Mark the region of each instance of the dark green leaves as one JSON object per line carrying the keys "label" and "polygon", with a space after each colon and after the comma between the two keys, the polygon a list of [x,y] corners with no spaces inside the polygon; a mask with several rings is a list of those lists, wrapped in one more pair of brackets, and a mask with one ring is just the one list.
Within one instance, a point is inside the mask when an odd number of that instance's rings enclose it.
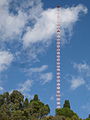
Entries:
{"label": "dark green leaves", "polygon": [[7,92],[2,95],[0,95],[0,120],[35,120],[40,119],[44,117],[50,113],[50,109],[48,105],[46,105],[42,102],[39,100],[38,95],[35,95],[33,99],[29,102],[28,98],[23,99],[25,98],[24,97],[19,91],[15,90],[10,94]]}

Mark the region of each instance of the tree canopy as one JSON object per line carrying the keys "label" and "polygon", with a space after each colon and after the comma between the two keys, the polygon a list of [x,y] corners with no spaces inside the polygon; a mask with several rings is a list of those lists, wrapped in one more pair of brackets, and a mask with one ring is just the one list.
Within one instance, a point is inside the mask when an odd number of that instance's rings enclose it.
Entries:
{"label": "tree canopy", "polygon": [[65,100],[65,102],[63,106],[63,108],[70,108],[70,104],[69,100]]}
{"label": "tree canopy", "polygon": [[0,120],[27,120],[38,119],[42,119],[40,118],[44,117],[50,113],[50,109],[48,105],[46,103],[46,105],[38,99],[38,95],[35,95],[33,99],[29,101],[28,98],[23,99],[25,98],[24,97],[19,91],[15,90],[10,94],[7,92],[2,95],[0,95]]}
{"label": "tree canopy", "polygon": [[[24,98],[24,95],[18,91],[16,90],[15,90],[11,93],[6,92],[0,95],[0,120],[81,120],[77,114],[71,110],[71,108],[69,100],[65,100],[63,107],[64,108],[56,109],[55,111],[56,115],[55,116],[51,116],[47,115],[50,113],[50,108],[48,104],[45,104],[41,101],[40,100],[37,94],[35,95],[34,95],[33,99],[29,100],[28,98]],[[86,117],[86,120],[90,120],[90,114],[87,119]]]}

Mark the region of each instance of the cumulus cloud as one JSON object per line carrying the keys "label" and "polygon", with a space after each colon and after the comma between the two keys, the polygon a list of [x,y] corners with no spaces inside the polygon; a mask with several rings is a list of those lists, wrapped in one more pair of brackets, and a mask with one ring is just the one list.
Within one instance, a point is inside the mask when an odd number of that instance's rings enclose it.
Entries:
{"label": "cumulus cloud", "polygon": [[12,62],[14,58],[12,54],[10,52],[6,51],[0,51],[0,72],[4,71],[5,70],[9,67]]}
{"label": "cumulus cloud", "polygon": [[[44,10],[43,7],[43,2],[42,4],[41,0],[19,0],[21,1],[15,0],[0,0],[0,34],[1,48],[7,49],[7,47],[8,47],[12,52],[14,48],[16,52],[20,51],[19,57],[21,60],[22,56],[27,55],[26,57],[28,56],[29,61],[33,61],[37,60],[38,54],[40,54],[44,52],[46,50],[47,46],[49,46],[53,39],[52,39],[55,34],[56,36],[56,24],[57,12],[56,8],[50,9],[51,8]],[[86,14],[87,13],[87,9],[85,6],[81,5],[76,5],[78,6],[64,8],[60,8],[60,16],[61,34],[61,40],[62,44],[63,44],[67,43],[68,39],[66,39],[67,35],[70,37],[72,34],[73,26],[79,19],[81,14],[80,13]],[[12,47],[12,43],[14,44],[13,49]],[[7,46],[7,42],[9,45]],[[19,55],[15,56],[18,57],[18,56]],[[17,44],[16,46],[14,45]],[[67,15],[68,13],[68,17]],[[27,53],[26,51],[27,49]]]}
{"label": "cumulus cloud", "polygon": [[35,24],[41,13],[43,11],[42,4],[41,0],[19,0],[21,1],[15,0],[0,0],[0,40],[1,44],[0,45],[0,49],[9,49],[16,52],[15,54],[17,54],[19,50],[19,55],[15,56],[17,57],[16,60],[18,59],[20,63],[21,60],[19,59],[23,58],[24,55],[28,56],[29,60],[30,61],[34,61],[38,60],[36,56],[42,52],[43,52],[44,47],[42,45],[42,48],[35,46],[37,45],[30,46],[29,50],[27,50],[27,55],[25,49],[23,49],[23,43],[22,39],[25,32],[26,35],[28,29],[29,30],[32,29],[34,24]]}
{"label": "cumulus cloud", "polygon": [[45,71],[48,67],[48,65],[43,65],[40,67],[34,68],[30,68],[29,71],[31,73],[36,73],[34,72],[38,73],[36,72],[41,72]]}
{"label": "cumulus cloud", "polygon": [[19,85],[20,89],[18,90],[22,92],[26,91],[30,90],[30,89],[32,86],[32,80],[26,80],[24,83]]}
{"label": "cumulus cloud", "polygon": [[50,82],[53,78],[53,74],[50,72],[46,72],[47,68],[48,70],[48,65],[42,65],[41,67],[33,68],[28,69],[23,72],[26,72],[27,74],[29,79],[24,82],[19,84],[18,87],[19,87],[18,90],[26,96],[24,97],[32,98],[33,95],[30,94],[31,89],[35,81],[36,82],[37,82],[41,84],[42,85],[44,85]]}
{"label": "cumulus cloud", "polygon": [[[25,33],[23,37],[24,45],[28,46],[30,43],[34,43],[42,41],[47,41],[47,40],[49,41],[56,32],[57,14],[57,10],[55,9],[49,9],[44,11],[43,11],[40,18],[39,18],[34,26],[34,28],[29,30]],[[67,29],[68,34],[70,35],[72,31],[73,26],[79,19],[80,14],[82,11],[85,15],[87,12],[87,8],[86,8],[82,5],[77,5],[79,6],[68,8],[61,8],[60,11],[60,17],[61,33],[61,40],[63,44],[67,42],[64,38],[65,38],[65,33]]]}
{"label": "cumulus cloud", "polygon": [[[16,1],[11,2],[13,1],[11,0],[0,0],[0,39],[3,41],[12,40],[18,37],[18,40],[20,36],[21,38],[19,39],[22,39],[22,37],[21,37],[24,31],[27,31],[28,27],[28,25],[26,28],[26,23],[27,25],[30,21],[32,25],[32,21],[34,21],[38,18],[37,14],[38,16],[38,11],[40,13],[42,9],[41,8],[42,4],[40,4],[40,0],[36,0],[38,1],[34,0],[34,1],[32,0],[31,1],[27,0],[25,1],[21,0],[21,2],[16,0]],[[27,10],[27,11],[24,10],[28,9]],[[34,11],[33,9],[34,7]]]}
{"label": "cumulus cloud", "polygon": [[[17,14],[18,15],[10,14],[9,9],[9,0],[5,0],[3,1],[1,0],[0,3],[1,1],[0,6],[0,40],[5,41],[15,38],[17,35],[21,34],[21,33],[23,30],[27,20],[27,18],[26,14],[25,14],[21,11],[19,10]],[[7,6],[6,4],[7,2]]]}
{"label": "cumulus cloud", "polygon": [[[44,42],[50,41],[54,34],[56,34],[56,25],[57,11],[56,9],[57,8],[44,10],[43,7],[41,0],[30,0],[32,1],[27,0],[25,1],[21,0],[21,2],[17,1],[17,0],[12,2],[12,0],[1,0],[0,3],[0,37],[1,35],[0,39],[6,41],[14,38],[18,36],[22,41],[24,46],[27,48],[31,43]],[[87,13],[87,9],[85,6],[81,5],[78,5],[74,7],[62,8],[60,10],[60,16],[61,34],[61,40],[64,45],[67,41],[65,38],[67,31],[69,35],[71,35],[73,26],[79,19],[80,15],[80,13],[84,13],[85,14]]]}
{"label": "cumulus cloud", "polygon": [[0,0],[0,7],[3,7],[8,5],[8,0]]}
{"label": "cumulus cloud", "polygon": [[[57,14],[56,16],[57,11],[56,8],[52,9],[48,9],[44,10],[43,7],[41,0],[21,0],[21,2],[18,0],[0,0],[0,38],[1,44],[6,45],[5,44],[7,45],[2,47],[5,49],[9,49],[12,51],[14,51],[14,45],[13,47],[9,46],[12,45],[11,42],[15,43],[15,40],[17,40],[16,43],[18,47],[19,45],[19,51],[16,47],[15,50],[18,54],[18,50],[20,54],[15,57],[20,56],[20,62],[23,61],[22,57],[23,58],[27,59],[27,57],[23,55],[25,55],[29,56],[29,62],[33,57],[33,59],[37,59],[37,54],[39,54],[45,50],[42,49],[45,49],[45,45],[49,45],[49,44],[53,39],[52,40],[53,37],[56,33],[56,22]],[[76,5],[78,6],[64,8],[60,8],[60,15],[61,35],[61,40],[62,44],[68,43],[67,42],[68,39],[66,39],[68,33],[69,38],[71,37],[73,29],[73,25],[79,20],[81,14],[80,13],[86,14],[87,13],[87,9],[85,6],[81,5]],[[9,66],[13,60],[13,56],[11,53],[7,52],[2,52],[1,50],[0,55],[2,57],[0,60],[0,71],[6,70]],[[43,66],[39,68],[32,68],[33,74],[35,74],[34,70],[35,71],[40,71],[36,73],[38,74],[38,76],[44,79],[43,81],[45,81],[45,80],[44,77],[41,77],[42,76],[41,73],[46,75],[48,79],[47,81],[43,83],[47,83],[52,77],[51,73],[49,71],[48,74],[45,70],[47,69],[47,66]],[[40,47],[41,43],[43,45]],[[31,70],[28,70],[28,74],[29,72]]]}
{"label": "cumulus cloud", "polygon": [[53,79],[53,74],[51,73],[44,73],[40,75],[40,78],[41,82],[43,85],[49,82]]}
{"label": "cumulus cloud", "polygon": [[71,89],[75,90],[77,88],[85,84],[85,80],[83,78],[79,77],[72,77],[71,82]]}
{"label": "cumulus cloud", "polygon": [[31,98],[32,94],[31,96],[30,93],[33,82],[32,80],[26,80],[26,81],[20,84],[19,83],[19,87],[18,90],[25,95],[25,97]]}
{"label": "cumulus cloud", "polygon": [[88,78],[90,75],[90,65],[86,63],[78,63],[80,64],[74,63],[73,66],[77,71],[78,69],[78,72],[82,73],[86,73],[85,74]]}
{"label": "cumulus cloud", "polygon": [[73,68],[77,71],[76,75],[69,76],[72,77],[68,79],[70,79],[71,86],[71,89],[74,90],[79,87],[83,85],[89,90],[90,90],[90,80],[89,82],[90,76],[90,65],[85,62],[83,63],[73,63]]}
{"label": "cumulus cloud", "polygon": [[26,72],[26,74],[34,80],[40,81],[39,82],[43,85],[44,85],[51,81],[53,79],[53,75],[52,72],[46,72],[48,68],[48,65],[42,65],[42,66],[35,68],[26,69],[24,72]]}

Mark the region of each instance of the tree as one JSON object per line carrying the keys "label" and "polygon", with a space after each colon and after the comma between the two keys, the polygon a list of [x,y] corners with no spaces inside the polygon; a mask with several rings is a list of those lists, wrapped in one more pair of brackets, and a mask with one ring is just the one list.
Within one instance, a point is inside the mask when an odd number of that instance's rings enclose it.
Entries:
{"label": "tree", "polygon": [[56,109],[56,115],[63,116],[67,118],[67,117],[71,118],[75,115],[77,115],[77,114],[73,112],[73,111],[66,107],[67,108]]}
{"label": "tree", "polygon": [[11,109],[14,110],[18,110],[23,108],[23,105],[24,97],[19,91],[15,90],[10,94],[10,100],[12,104],[11,105]]}
{"label": "tree", "polygon": [[71,118],[67,117],[66,120],[71,120]]}
{"label": "tree", "polygon": [[90,120],[90,118],[86,118],[85,120]]}
{"label": "tree", "polygon": [[18,110],[16,111],[15,111],[12,113],[11,120],[27,120],[26,116],[23,115],[23,111],[19,110]]}
{"label": "tree", "polygon": [[50,113],[50,109],[48,105],[45,105],[41,107],[40,110],[40,116],[41,118],[49,114]]}
{"label": "tree", "polygon": [[[79,118],[77,114],[70,109],[70,104],[69,100],[65,100],[65,102],[63,106],[64,107],[60,109],[56,109],[56,115],[54,116],[48,116],[49,112],[50,114],[50,109],[48,105],[49,104],[45,104],[41,101],[40,100],[38,96],[39,95],[35,95],[33,99],[29,102],[28,98],[26,98],[24,99],[23,93],[22,95],[19,91],[15,90],[10,94],[7,92],[6,92],[1,95],[0,96],[0,120],[83,120]],[[90,120],[90,114],[89,117],[86,119],[84,120]]]}
{"label": "tree", "polygon": [[34,96],[33,100],[36,101],[40,100],[38,99],[38,95],[37,94],[35,95]]}
{"label": "tree", "polygon": [[86,120],[90,120],[90,115],[89,113],[88,118],[84,119]]}
{"label": "tree", "polygon": [[23,107],[26,107],[24,108],[28,107],[29,103],[28,99],[26,98],[24,102]]}
{"label": "tree", "polygon": [[30,111],[30,115],[33,115],[37,118],[41,118],[49,114],[50,113],[50,109],[48,105],[46,105],[38,99],[38,95],[33,96],[35,97],[30,101],[29,107]]}
{"label": "tree", "polygon": [[3,95],[0,95],[0,108],[4,103],[4,99]]}
{"label": "tree", "polygon": [[4,103],[9,104],[10,102],[10,97],[8,92],[6,92],[3,94],[4,102]]}
{"label": "tree", "polygon": [[24,97],[19,91],[15,90],[10,94],[10,98],[11,102],[16,103],[16,102],[21,103],[23,102],[24,98]]}
{"label": "tree", "polygon": [[45,118],[41,120],[54,120],[54,116],[47,116],[45,117],[43,117]]}
{"label": "tree", "polygon": [[72,116],[74,120],[76,120],[78,117],[79,116],[70,109],[70,104],[69,100],[65,100],[63,107],[64,108],[58,109],[56,109],[56,115],[63,116],[67,118],[72,118]]}
{"label": "tree", "polygon": [[39,100],[38,95],[35,95],[33,99],[30,102],[30,104],[27,98],[24,101],[24,97],[19,91],[15,90],[10,94],[7,92],[1,95],[0,96],[0,120],[34,120],[32,119],[36,120],[44,117],[50,113],[50,109],[48,105],[46,103],[46,105],[42,102]]}
{"label": "tree", "polygon": [[0,120],[10,120],[9,117],[3,110],[2,114],[0,110]]}
{"label": "tree", "polygon": [[77,115],[73,115],[72,118],[72,120],[79,120],[79,117]]}
{"label": "tree", "polygon": [[53,120],[66,120],[64,116],[55,116]]}
{"label": "tree", "polygon": [[70,108],[70,104],[69,100],[65,100],[63,107],[64,108]]}

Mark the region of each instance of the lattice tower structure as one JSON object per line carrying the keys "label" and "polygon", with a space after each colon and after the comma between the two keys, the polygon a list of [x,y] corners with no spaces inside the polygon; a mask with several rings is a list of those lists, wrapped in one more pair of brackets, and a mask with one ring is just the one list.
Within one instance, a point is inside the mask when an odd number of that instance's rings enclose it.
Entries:
{"label": "lattice tower structure", "polygon": [[61,108],[61,104],[60,100],[61,102],[60,93],[60,82],[61,78],[59,77],[61,77],[60,72],[60,43],[61,45],[60,36],[60,6],[57,6],[57,34],[56,47],[56,98],[57,108]]}

